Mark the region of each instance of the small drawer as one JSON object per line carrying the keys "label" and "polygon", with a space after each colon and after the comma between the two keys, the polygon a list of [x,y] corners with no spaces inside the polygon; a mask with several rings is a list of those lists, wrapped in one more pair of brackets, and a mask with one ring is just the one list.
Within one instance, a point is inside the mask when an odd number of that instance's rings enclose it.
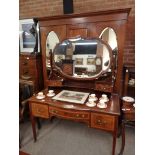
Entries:
{"label": "small drawer", "polygon": [[48,105],[44,105],[36,103],[31,103],[32,114],[35,116],[41,117],[44,118],[49,118],[49,116]]}
{"label": "small drawer", "polygon": [[20,68],[23,67],[28,67],[28,61],[26,60],[21,60],[21,58],[19,62]]}
{"label": "small drawer", "polygon": [[[58,80],[50,80],[50,83],[47,85],[54,86],[60,86],[61,88],[62,84],[62,81]],[[48,82],[48,81],[47,80],[47,82]]]}
{"label": "small drawer", "polygon": [[75,111],[74,112],[69,110],[64,110],[57,108],[49,107],[49,113],[53,115],[65,118],[72,119],[80,119],[84,120],[87,119],[88,120],[90,116],[91,115],[87,112]]}
{"label": "small drawer", "polygon": [[109,131],[114,131],[115,127],[115,117],[113,116],[108,115],[104,114],[91,113],[91,127],[95,128],[102,129]]}
{"label": "small drawer", "polygon": [[20,68],[20,78],[23,79],[25,78],[23,77],[29,77],[29,79],[35,79],[36,75],[36,71],[34,69],[26,67],[22,67],[24,68]]}
{"label": "small drawer", "polygon": [[23,60],[23,61],[19,63],[23,66],[28,66],[28,61],[27,60]]}
{"label": "small drawer", "polygon": [[95,89],[101,91],[108,92],[112,92],[112,88],[113,90],[112,86],[100,84],[95,84]]}
{"label": "small drawer", "polygon": [[30,59],[20,59],[20,62],[19,60],[20,67],[29,67],[33,68],[36,67],[35,63],[36,65],[36,60]]}

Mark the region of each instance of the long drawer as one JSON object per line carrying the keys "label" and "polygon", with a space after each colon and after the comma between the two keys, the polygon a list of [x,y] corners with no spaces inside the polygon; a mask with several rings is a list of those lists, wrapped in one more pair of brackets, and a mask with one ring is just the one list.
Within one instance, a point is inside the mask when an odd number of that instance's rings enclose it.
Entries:
{"label": "long drawer", "polygon": [[88,120],[90,117],[90,113],[88,112],[78,111],[74,111],[61,109],[54,107],[49,107],[49,112],[51,115],[58,116],[64,118],[70,119],[83,120]]}
{"label": "long drawer", "polygon": [[115,127],[115,117],[110,115],[102,114],[95,113],[91,113],[91,127],[95,128],[102,129],[109,131],[114,131]]}

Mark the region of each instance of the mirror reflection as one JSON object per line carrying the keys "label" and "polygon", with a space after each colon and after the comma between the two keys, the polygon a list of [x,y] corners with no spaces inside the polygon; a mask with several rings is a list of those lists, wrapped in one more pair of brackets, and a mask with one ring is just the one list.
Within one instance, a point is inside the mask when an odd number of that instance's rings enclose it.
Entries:
{"label": "mirror reflection", "polygon": [[117,48],[117,40],[115,31],[111,28],[110,27],[106,27],[101,33],[99,37],[100,38],[109,44],[112,49],[113,50]]}
{"label": "mirror reflection", "polygon": [[79,78],[88,78],[95,77],[100,74],[109,69],[109,68],[111,64],[110,54],[110,50],[108,46],[101,40],[97,39],[80,39],[82,38],[75,40],[71,40],[69,39],[64,41],[56,46],[54,50],[54,63],[56,68],[62,73],[69,76]]}
{"label": "mirror reflection", "polygon": [[51,69],[50,58],[50,53],[52,53],[57,43],[59,43],[59,39],[57,35],[54,31],[52,31],[48,34],[46,42],[46,61],[47,75],[49,75]]}

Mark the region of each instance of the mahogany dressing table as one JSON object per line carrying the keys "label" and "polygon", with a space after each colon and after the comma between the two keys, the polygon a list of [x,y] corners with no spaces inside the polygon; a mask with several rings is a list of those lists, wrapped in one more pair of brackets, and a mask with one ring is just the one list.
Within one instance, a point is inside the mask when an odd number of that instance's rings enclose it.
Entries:
{"label": "mahogany dressing table", "polygon": [[[112,155],[116,154],[115,153],[116,139],[118,131],[118,122],[120,114],[120,98],[122,90],[121,80],[122,76],[123,60],[123,50],[125,38],[126,26],[128,15],[131,9],[121,9],[115,10],[78,14],[68,15],[50,17],[38,18],[40,26],[41,38],[41,44],[43,68],[44,82],[45,89],[43,91],[45,98],[41,99],[37,99],[35,95],[29,99],[29,104],[34,140],[37,140],[35,125],[35,118],[38,117],[48,119],[52,117],[57,117],[86,123],[89,127],[103,130],[111,133],[113,137]],[[46,96],[50,89],[54,90],[55,94],[59,94],[63,90],[68,90],[89,93],[95,93],[98,99],[100,98],[103,93],[108,95],[109,100],[107,103],[107,108],[90,107],[86,106],[87,98],[83,104],[79,104],[72,102],[61,101]]]}

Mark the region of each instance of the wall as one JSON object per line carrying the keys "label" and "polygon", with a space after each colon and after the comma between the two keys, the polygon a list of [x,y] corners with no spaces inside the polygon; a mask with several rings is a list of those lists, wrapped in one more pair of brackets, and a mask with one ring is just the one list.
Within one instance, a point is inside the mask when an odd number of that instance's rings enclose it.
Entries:
{"label": "wall", "polygon": [[[74,13],[92,12],[96,11],[100,11],[113,9],[126,8],[132,8],[129,17],[127,28],[126,40],[124,54],[124,63],[135,63],[135,1],[133,0],[73,0],[74,4]],[[19,18],[21,19],[25,18],[40,17],[47,16],[62,15],[63,13],[63,0],[19,0]]]}

